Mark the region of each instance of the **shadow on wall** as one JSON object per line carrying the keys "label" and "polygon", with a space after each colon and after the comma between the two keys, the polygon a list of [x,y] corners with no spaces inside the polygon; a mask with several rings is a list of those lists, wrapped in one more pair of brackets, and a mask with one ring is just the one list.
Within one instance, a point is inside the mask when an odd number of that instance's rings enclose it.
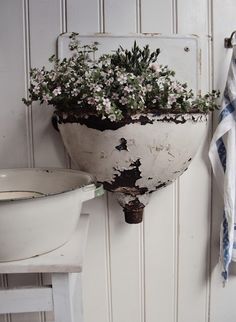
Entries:
{"label": "shadow on wall", "polygon": [[2,118],[0,130],[0,168],[5,168],[26,167],[28,166],[27,143],[26,120],[24,111],[24,106],[19,106],[20,110],[22,107],[22,113],[15,112],[14,110],[10,111],[7,111],[8,115]]}
{"label": "shadow on wall", "polygon": [[53,112],[53,108],[49,106],[43,105],[38,104],[40,103],[34,103],[33,108],[33,136],[34,142],[35,162],[35,166],[37,166],[67,167],[67,157],[64,148],[64,146],[59,133],[53,128],[51,121],[51,117]]}

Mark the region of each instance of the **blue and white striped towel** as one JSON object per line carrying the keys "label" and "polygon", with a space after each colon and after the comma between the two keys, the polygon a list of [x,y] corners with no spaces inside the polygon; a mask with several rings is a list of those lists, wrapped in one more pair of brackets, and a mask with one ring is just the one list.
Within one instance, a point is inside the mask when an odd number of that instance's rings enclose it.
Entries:
{"label": "blue and white striped towel", "polygon": [[234,233],[235,228],[236,204],[236,153],[236,92],[236,46],[234,46],[225,89],[223,97],[222,105],[219,116],[219,123],[213,136],[209,151],[209,155],[214,175],[223,199],[223,205],[222,209],[223,217],[221,228],[220,241],[220,260],[222,264],[222,275],[224,280],[227,281],[228,277],[229,264],[232,260],[236,262],[236,232]]}

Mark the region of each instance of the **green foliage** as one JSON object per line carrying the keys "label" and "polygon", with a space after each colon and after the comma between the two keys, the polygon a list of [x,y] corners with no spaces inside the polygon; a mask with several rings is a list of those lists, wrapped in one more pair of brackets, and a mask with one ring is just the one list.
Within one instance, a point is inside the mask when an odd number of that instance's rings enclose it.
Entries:
{"label": "green foliage", "polygon": [[131,50],[124,49],[121,45],[118,49],[114,54],[110,55],[111,66],[115,67],[117,66],[121,68],[124,68],[127,72],[131,72],[135,75],[142,75],[149,67],[151,63],[155,63],[160,52],[159,48],[157,49],[153,52],[150,51],[149,45],[144,46],[143,49],[139,48],[135,40],[133,47],[132,46]]}
{"label": "green foliage", "polygon": [[30,72],[31,82],[28,99],[23,98],[23,102],[29,106],[34,101],[38,101],[52,105],[57,109],[63,111],[73,111],[83,117],[90,115],[96,115],[103,119],[108,118],[112,121],[117,121],[138,113],[188,113],[197,112],[206,113],[217,108],[216,100],[219,96],[219,92],[213,91],[203,96],[199,95],[195,98],[193,91],[187,87],[187,83],[181,83],[174,78],[175,73],[166,66],[159,65],[157,61],[160,50],[151,51],[148,45],[140,48],[135,41],[133,47],[129,50],[119,47],[114,53],[101,56],[96,60],[96,55],[98,48],[98,42],[81,46],[77,33],[71,33],[69,48],[71,52],[71,57],[60,60],[53,55],[48,59],[53,66],[51,70],[33,68]]}

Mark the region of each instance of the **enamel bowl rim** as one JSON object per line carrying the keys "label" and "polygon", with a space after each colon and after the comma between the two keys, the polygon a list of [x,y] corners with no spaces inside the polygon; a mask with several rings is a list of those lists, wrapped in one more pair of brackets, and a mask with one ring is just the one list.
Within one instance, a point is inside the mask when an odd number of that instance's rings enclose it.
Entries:
{"label": "enamel bowl rim", "polygon": [[37,195],[31,196],[26,196],[13,198],[0,199],[0,203],[14,201],[31,200],[40,199],[67,193],[77,190],[81,190],[86,187],[86,188],[90,188],[95,191],[95,189],[101,185],[97,183],[95,176],[87,172],[78,170],[64,168],[46,167],[33,167],[31,168],[8,168],[0,169],[0,182],[1,180],[1,175],[4,175],[4,172],[18,172],[22,171],[45,172],[59,172],[80,174],[88,177],[89,181],[87,184],[83,185],[77,185],[69,189],[64,190],[59,192],[41,193],[37,192],[38,191],[20,190],[0,190],[0,195],[1,193],[2,192],[6,193],[15,192],[26,192],[35,194]]}

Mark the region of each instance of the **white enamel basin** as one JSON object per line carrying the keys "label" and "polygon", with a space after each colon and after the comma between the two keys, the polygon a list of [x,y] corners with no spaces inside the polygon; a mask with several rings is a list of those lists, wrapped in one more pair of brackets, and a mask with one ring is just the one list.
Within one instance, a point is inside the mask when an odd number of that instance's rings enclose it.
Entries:
{"label": "white enamel basin", "polygon": [[47,168],[36,168],[22,169],[8,169],[0,170],[0,261],[9,261],[27,258],[39,255],[48,252],[61,246],[69,240],[76,227],[81,211],[82,202],[93,198],[103,193],[102,186],[97,186],[96,181],[94,177],[84,172],[74,170]]}

